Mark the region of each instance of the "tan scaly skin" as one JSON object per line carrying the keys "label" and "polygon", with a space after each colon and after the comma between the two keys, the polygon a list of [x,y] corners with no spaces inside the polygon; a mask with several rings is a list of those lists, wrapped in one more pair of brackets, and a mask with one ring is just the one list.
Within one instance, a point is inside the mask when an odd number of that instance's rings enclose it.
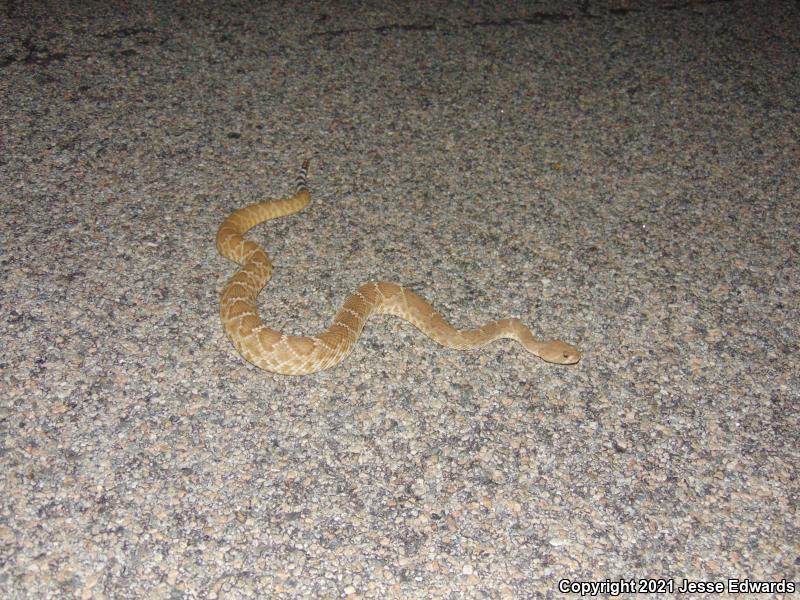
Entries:
{"label": "tan scaly skin", "polygon": [[227,281],[221,296],[221,316],[224,329],[236,348],[246,360],[263,369],[281,374],[298,375],[308,374],[336,366],[351,352],[369,316],[376,313],[391,314],[408,321],[441,345],[456,349],[475,349],[501,338],[515,339],[528,351],[548,362],[567,365],[577,363],[583,355],[574,346],[558,340],[537,340],[523,323],[516,319],[502,319],[472,330],[456,330],[426,301],[415,293],[397,284],[386,282],[370,282],[363,285],[347,299],[327,330],[315,336],[289,336],[266,326],[259,317],[256,302],[259,293],[272,276],[272,265],[266,252],[255,243],[242,237],[247,231],[259,223],[298,212],[307,207],[311,199],[307,186],[308,160],[305,160],[297,180],[296,193],[290,198],[257,203],[233,212],[220,226],[216,238],[218,252],[242,267]]}

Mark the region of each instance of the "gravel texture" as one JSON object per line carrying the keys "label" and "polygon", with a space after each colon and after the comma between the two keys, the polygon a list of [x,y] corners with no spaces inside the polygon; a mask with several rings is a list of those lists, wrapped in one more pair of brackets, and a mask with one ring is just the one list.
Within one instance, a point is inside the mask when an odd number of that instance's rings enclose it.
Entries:
{"label": "gravel texture", "polygon": [[[800,577],[798,498],[800,357],[800,6],[797,2],[725,1],[477,3],[463,2],[110,2],[0,3],[0,333],[0,596],[7,598],[562,598],[559,582],[638,580],[796,582]],[[255,200],[289,194],[301,160],[310,155],[313,202],[306,212],[258,227],[248,234],[274,257],[275,276],[259,299],[265,321],[294,334],[324,329],[347,294],[369,278],[395,281],[418,291],[460,327],[510,315],[523,318],[541,335],[576,343],[586,354],[576,367],[547,366],[508,341],[472,353],[443,350],[405,322],[377,316],[348,360],[333,370],[297,379],[263,372],[243,361],[222,333],[217,294],[236,266],[216,254],[213,235],[226,214]]]}

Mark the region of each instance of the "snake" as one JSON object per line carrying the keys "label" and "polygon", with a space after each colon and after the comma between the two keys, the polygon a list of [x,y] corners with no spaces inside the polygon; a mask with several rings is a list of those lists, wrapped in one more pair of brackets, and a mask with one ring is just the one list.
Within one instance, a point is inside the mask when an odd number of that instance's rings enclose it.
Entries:
{"label": "snake", "polygon": [[273,265],[266,251],[243,235],[258,224],[302,211],[311,203],[308,182],[309,159],[303,163],[296,181],[295,193],[290,197],[253,203],[232,213],[219,225],[216,237],[218,253],[239,265],[239,270],[228,279],[221,292],[220,315],[225,333],[242,357],[259,368],[275,373],[289,375],[305,375],[328,369],[340,364],[354,348],[367,320],[374,314],[388,314],[404,319],[442,346],[460,350],[477,349],[503,337],[516,340],[525,350],[549,363],[568,365],[579,362],[583,354],[576,347],[563,341],[537,339],[526,325],[518,319],[507,318],[490,322],[476,329],[456,329],[426,300],[411,290],[398,284],[384,281],[371,281],[362,285],[347,298],[331,324],[325,331],[311,336],[288,335],[266,325],[259,316],[256,298],[272,277]]}

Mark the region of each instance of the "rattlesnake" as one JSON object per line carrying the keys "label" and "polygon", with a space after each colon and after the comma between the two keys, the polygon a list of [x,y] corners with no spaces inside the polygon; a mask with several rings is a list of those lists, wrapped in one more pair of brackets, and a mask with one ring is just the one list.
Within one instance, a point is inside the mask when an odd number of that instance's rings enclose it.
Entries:
{"label": "rattlesnake", "polygon": [[256,302],[259,292],[271,278],[272,264],[266,252],[255,243],[242,237],[247,231],[259,223],[298,212],[307,207],[311,199],[307,184],[308,160],[306,160],[297,179],[296,192],[289,198],[256,203],[235,211],[219,227],[215,241],[219,253],[239,264],[241,268],[228,280],[222,291],[220,314],[225,331],[235,347],[246,360],[263,369],[278,373],[294,375],[307,374],[337,366],[352,350],[369,316],[374,313],[393,314],[411,323],[439,344],[456,349],[474,349],[500,338],[514,338],[528,351],[548,362],[560,364],[575,364],[581,359],[582,353],[571,345],[557,340],[537,340],[523,323],[516,319],[502,319],[472,330],[456,330],[425,300],[415,293],[397,284],[386,282],[370,282],[363,285],[347,299],[327,330],[315,336],[290,336],[266,326],[259,317]]}

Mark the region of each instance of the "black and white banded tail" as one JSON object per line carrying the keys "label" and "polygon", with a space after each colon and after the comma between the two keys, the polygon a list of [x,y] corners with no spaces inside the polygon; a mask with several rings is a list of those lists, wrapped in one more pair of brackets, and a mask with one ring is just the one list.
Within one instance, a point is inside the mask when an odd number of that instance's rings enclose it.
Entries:
{"label": "black and white banded tail", "polygon": [[295,193],[300,193],[298,192],[304,191],[308,192],[308,183],[307,185],[308,170],[310,159],[306,159],[303,163],[299,174],[296,179]]}

